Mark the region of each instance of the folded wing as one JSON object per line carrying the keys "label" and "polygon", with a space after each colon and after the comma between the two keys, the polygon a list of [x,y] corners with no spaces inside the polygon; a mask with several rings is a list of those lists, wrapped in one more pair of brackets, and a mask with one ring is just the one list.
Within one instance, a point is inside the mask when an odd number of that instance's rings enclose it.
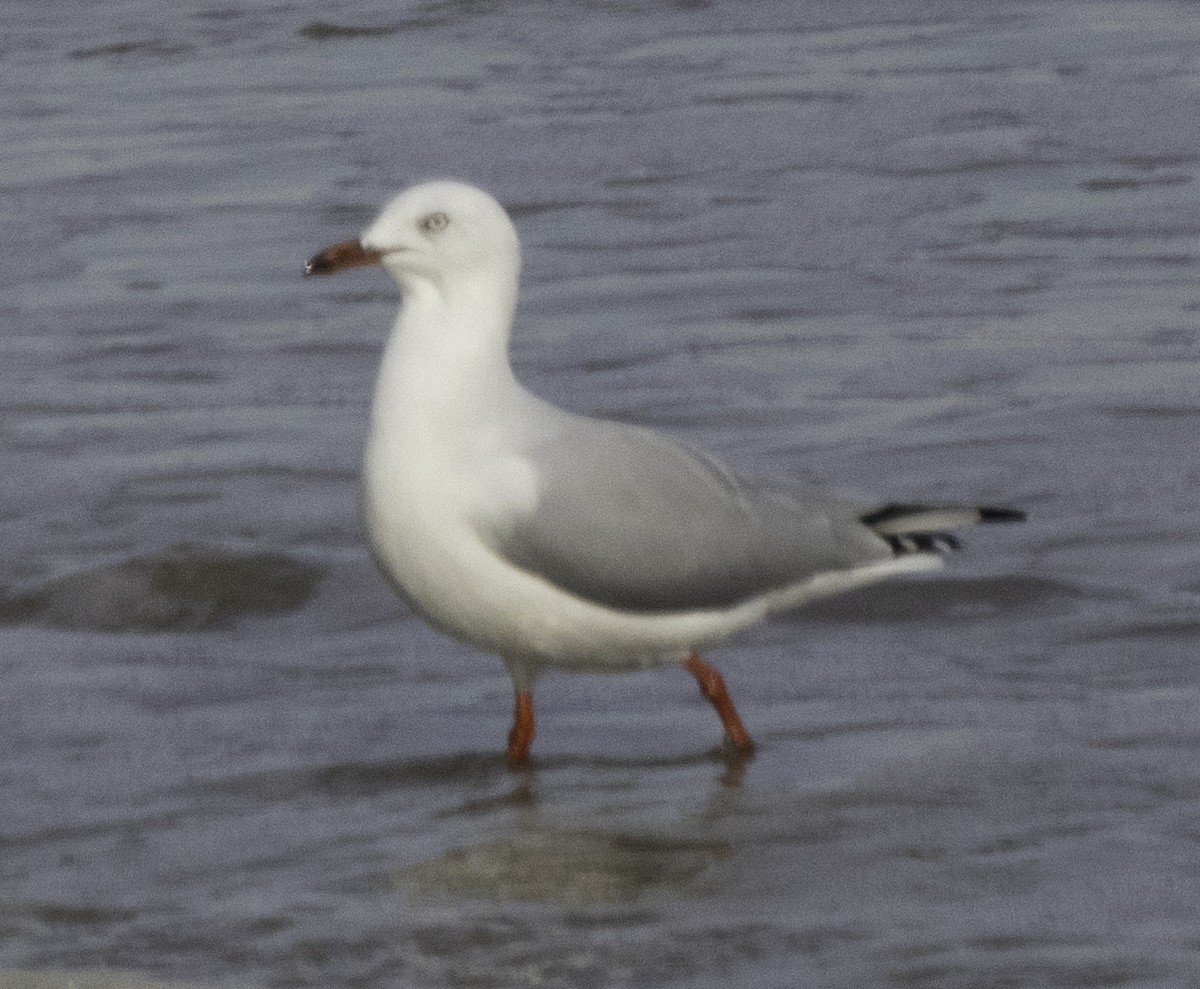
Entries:
{"label": "folded wing", "polygon": [[489,521],[489,542],[510,562],[577,596],[614,608],[646,613],[726,608],[831,571],[846,571],[895,556],[890,543],[859,519],[866,506],[813,483],[763,487],[740,480],[716,462],[662,435],[619,424],[576,419],[571,428],[527,451],[538,487],[535,508]]}

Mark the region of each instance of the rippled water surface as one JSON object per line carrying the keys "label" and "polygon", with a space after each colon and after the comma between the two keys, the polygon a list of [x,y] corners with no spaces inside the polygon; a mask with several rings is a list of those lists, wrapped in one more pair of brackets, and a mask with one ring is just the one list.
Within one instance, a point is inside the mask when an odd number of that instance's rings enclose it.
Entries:
{"label": "rippled water surface", "polygon": [[[1200,534],[1197,349],[1200,320],[1200,7],[1188,2],[486,3],[117,2],[69,6],[11,0],[0,46],[0,174],[8,248],[0,261],[0,986],[114,989],[202,983],[236,987],[1192,986],[1200,983]],[[545,679],[533,768],[514,775],[499,758],[512,700],[500,662],[435,634],[396,600],[372,567],[359,532],[357,474],[375,364],[398,294],[380,271],[306,283],[299,272],[314,249],[355,234],[399,186],[439,174],[484,184],[511,208],[525,243],[525,290],[513,357],[530,387],[573,408],[669,429],[753,473],[816,471],[893,499],[972,499],[1025,507],[1029,524],[973,533],[944,575],[876,588],[777,619],[713,653],[763,751],[740,775],[719,759],[717,722],[681,671]]]}

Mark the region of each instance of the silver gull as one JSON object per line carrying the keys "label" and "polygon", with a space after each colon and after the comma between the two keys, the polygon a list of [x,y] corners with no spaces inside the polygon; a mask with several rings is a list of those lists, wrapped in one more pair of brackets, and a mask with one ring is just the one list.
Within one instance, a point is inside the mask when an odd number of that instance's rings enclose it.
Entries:
{"label": "silver gull", "polygon": [[521,386],[510,367],[509,344],[518,292],[521,247],[509,215],[489,194],[468,185],[441,180],[413,187],[394,198],[361,237],[333,245],[309,260],[306,274],[328,274],[358,265],[381,265],[398,282],[403,300],[378,373],[364,467],[366,525],[375,557],[396,590],[437,628],[502,657],[515,687],[515,712],[507,747],[510,763],[526,762],[534,733],[532,686],[543,670],[614,671],[678,662],[691,672],[720,717],[733,756],[748,757],[755,747],[717,670],[698,656],[701,650],[779,610],[895,575],[940,567],[940,551],[957,545],[946,530],[978,523],[1018,521],[1023,513],[1006,508],[898,504],[854,498],[814,482],[762,483],[741,479],[710,456],[646,428],[578,415],[545,402]]}

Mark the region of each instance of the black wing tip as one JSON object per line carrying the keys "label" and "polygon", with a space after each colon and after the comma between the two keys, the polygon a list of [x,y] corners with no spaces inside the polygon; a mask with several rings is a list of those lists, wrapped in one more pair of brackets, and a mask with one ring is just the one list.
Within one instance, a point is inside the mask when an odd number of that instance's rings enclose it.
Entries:
{"label": "black wing tip", "polygon": [[1026,521],[1027,513],[1022,510],[1009,508],[989,506],[978,507],[980,523],[1016,523]]}
{"label": "black wing tip", "polygon": [[[871,528],[894,520],[937,510],[938,506],[906,503],[891,503],[860,516],[860,521]],[[983,523],[1016,523],[1026,520],[1027,516],[1023,510],[993,506],[980,506],[973,509],[978,513],[978,522]]]}
{"label": "black wing tip", "polygon": [[942,532],[920,532],[922,533],[892,534],[882,536],[897,557],[915,554],[928,554],[939,555],[943,553],[960,550],[962,545],[959,539],[950,533]]}
{"label": "black wing tip", "polygon": [[962,512],[965,517],[957,524],[964,525],[972,523],[967,512],[974,512],[978,523],[1017,523],[1025,520],[1026,514],[1023,510],[991,506],[982,506],[971,508],[957,508],[901,503],[892,503],[860,516],[860,522],[877,531],[897,557],[912,554],[939,554],[960,549],[962,544],[957,537],[941,529],[918,529],[914,531],[889,531],[890,523],[909,518],[944,511]]}
{"label": "black wing tip", "polygon": [[900,503],[892,503],[858,516],[859,520],[865,525],[872,528],[883,523],[908,515],[920,510],[919,506]]}

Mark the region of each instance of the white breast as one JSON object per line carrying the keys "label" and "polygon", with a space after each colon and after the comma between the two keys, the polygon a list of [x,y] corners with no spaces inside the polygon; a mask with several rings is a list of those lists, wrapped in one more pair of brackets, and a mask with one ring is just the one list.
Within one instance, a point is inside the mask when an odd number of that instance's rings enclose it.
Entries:
{"label": "white breast", "polygon": [[452,314],[440,309],[431,292],[402,312],[381,364],[364,467],[366,522],[376,558],[403,595],[442,631],[529,666],[560,665],[583,669],[616,669],[680,659],[697,646],[724,636],[762,617],[766,605],[756,601],[733,609],[664,615],[623,612],[592,603],[506,561],[489,542],[490,525],[537,508],[537,476],[524,452],[557,430],[566,417],[524,391],[512,376],[505,351],[496,341],[458,332]]}

